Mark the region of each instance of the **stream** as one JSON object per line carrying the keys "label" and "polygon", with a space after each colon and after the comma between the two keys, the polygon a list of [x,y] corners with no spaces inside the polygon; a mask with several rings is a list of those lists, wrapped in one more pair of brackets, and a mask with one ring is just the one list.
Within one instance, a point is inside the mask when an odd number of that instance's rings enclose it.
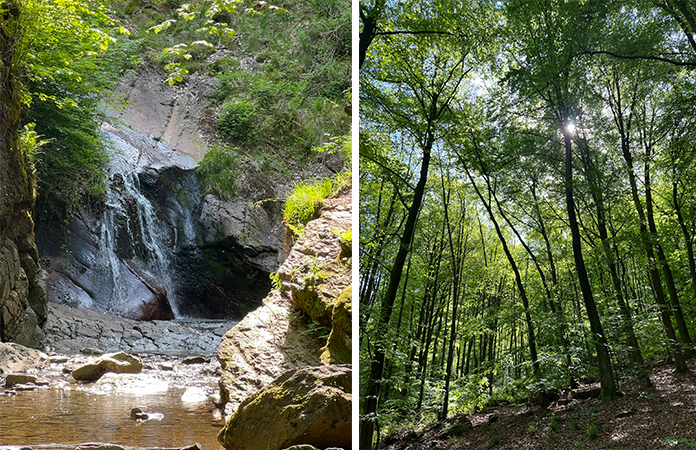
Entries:
{"label": "stream", "polygon": [[[95,383],[79,383],[69,380],[70,375],[62,372],[62,367],[73,367],[87,361],[87,356],[71,356],[65,364],[52,364],[50,368],[36,374],[50,381],[49,386],[27,391],[0,389],[0,442],[5,445],[76,444],[94,441],[140,447],[178,447],[198,443],[205,449],[222,449],[217,440],[217,434],[224,425],[224,413],[213,404],[211,397],[217,393],[218,365],[214,358],[208,363],[187,365],[179,358],[154,355],[140,355],[145,369],[139,374],[107,374]],[[148,420],[131,419],[131,411],[135,406],[151,416]]]}

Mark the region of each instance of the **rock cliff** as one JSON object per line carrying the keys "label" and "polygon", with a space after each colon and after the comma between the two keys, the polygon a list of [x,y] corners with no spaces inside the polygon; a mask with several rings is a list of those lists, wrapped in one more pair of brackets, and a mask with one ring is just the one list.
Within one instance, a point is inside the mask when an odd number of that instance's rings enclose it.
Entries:
{"label": "rock cliff", "polygon": [[227,411],[234,411],[245,398],[266,386],[278,377],[290,370],[305,366],[318,366],[334,362],[350,363],[351,307],[350,287],[351,283],[351,263],[343,251],[339,234],[351,229],[351,191],[323,203],[320,217],[307,223],[303,236],[295,243],[286,260],[277,271],[280,284],[264,301],[263,305],[245,317],[240,323],[225,334],[218,352],[218,359],[222,367],[221,388],[222,396],[229,401]]}
{"label": "rock cliff", "polygon": [[285,257],[282,203],[294,182],[300,179],[329,176],[344,162],[322,156],[292,176],[295,180],[264,172],[253,156],[245,157],[238,162],[237,193],[227,201],[202,193],[196,167],[208,152],[212,121],[216,113],[207,105],[217,88],[217,79],[203,75],[193,75],[188,83],[172,87],[161,83],[165,75],[153,67],[142,67],[137,74],[127,75],[114,94],[128,106],[108,113],[117,120],[102,127],[102,136],[111,149],[106,197],[103,206],[82,210],[66,224],[44,223],[38,225],[37,240],[42,256],[48,258],[50,301],[138,320],[169,319],[173,317],[240,318],[259,305],[270,289],[268,274],[276,270]]}
{"label": "rock cliff", "polygon": [[5,2],[4,16],[0,19],[0,100],[0,340],[17,342],[26,346],[38,348],[43,344],[44,336],[40,326],[46,319],[46,274],[38,266],[38,253],[34,240],[34,225],[31,213],[34,201],[33,172],[25,154],[20,147],[18,133],[20,118],[20,94],[9,70],[13,66],[14,27],[2,25],[2,21],[10,18],[6,16],[20,13],[13,1]]}

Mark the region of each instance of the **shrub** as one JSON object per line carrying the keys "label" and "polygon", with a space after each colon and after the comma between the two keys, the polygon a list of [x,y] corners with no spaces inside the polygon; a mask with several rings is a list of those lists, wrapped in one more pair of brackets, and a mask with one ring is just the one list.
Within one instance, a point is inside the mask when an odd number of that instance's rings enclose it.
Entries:
{"label": "shrub", "polygon": [[598,431],[595,425],[589,425],[586,432],[587,436],[590,440],[592,440],[596,438],[598,434]]}
{"label": "shrub", "polygon": [[235,194],[237,189],[236,181],[238,174],[238,170],[237,165],[239,158],[235,155],[234,150],[226,146],[212,146],[211,150],[207,153],[199,165],[197,171],[200,176],[203,195],[212,194],[223,200],[227,200]]}
{"label": "shrub", "polygon": [[553,412],[549,426],[551,430],[556,430],[559,424],[560,420],[559,416],[554,413]]}
{"label": "shrub", "polygon": [[231,139],[241,144],[251,142],[255,136],[256,105],[247,101],[240,100],[227,103],[223,107],[218,119],[218,130],[222,138]]}

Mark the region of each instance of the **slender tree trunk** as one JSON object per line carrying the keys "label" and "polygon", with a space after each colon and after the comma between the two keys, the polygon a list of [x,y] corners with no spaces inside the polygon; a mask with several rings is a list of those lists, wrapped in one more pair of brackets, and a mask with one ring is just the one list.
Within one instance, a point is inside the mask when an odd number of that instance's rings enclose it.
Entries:
{"label": "slender tree trunk", "polygon": [[624,298],[614,257],[608,237],[606,214],[602,189],[597,169],[590,159],[587,142],[583,140],[580,146],[583,164],[595,205],[597,226],[604,255],[609,269],[612,285],[622,318],[621,328],[626,337],[631,360],[638,365],[638,373],[641,378],[647,378],[649,374],[645,367],[639,344],[635,335],[632,318]]}
{"label": "slender tree trunk", "polygon": [[[439,420],[444,420],[447,418],[449,402],[449,392],[456,335],[458,314],[457,311],[459,300],[460,271],[467,251],[468,233],[463,244],[461,241],[464,217],[461,218],[458,228],[457,250],[455,252],[455,245],[450,224],[449,213],[449,193],[445,194],[445,180],[443,175],[442,180],[442,184],[444,203],[444,219],[446,224],[449,246],[452,259],[452,270],[453,274],[452,285],[452,317],[450,331],[449,343],[445,373],[445,383],[443,404],[439,416]],[[462,214],[465,214],[465,208],[462,208]]]}
{"label": "slender tree trunk", "polygon": [[566,127],[566,121],[559,117],[559,121],[562,128],[565,148],[565,187],[566,201],[570,230],[571,228],[573,254],[578,280],[588,316],[598,359],[601,390],[600,398],[606,400],[614,398],[617,394],[617,388],[614,380],[608,346],[593,296],[582,253],[580,232],[576,216],[573,189],[572,158],[572,147],[570,134]]}
{"label": "slender tree trunk", "polygon": [[655,300],[660,308],[660,315],[668,340],[668,351],[674,354],[677,372],[687,372],[688,370],[683,354],[678,344],[671,320],[671,309],[665,298],[659,272],[656,266],[654,251],[647,228],[645,214],[641,200],[639,196],[634,167],[633,159],[630,149],[630,135],[632,116],[638,98],[635,93],[630,107],[631,113],[626,121],[624,121],[620,89],[618,79],[614,78],[608,89],[615,121],[621,138],[621,148],[629,180],[633,202],[639,219],[640,236],[648,258],[648,269],[649,277],[654,293]]}
{"label": "slender tree trunk", "polygon": [[693,239],[685,222],[682,212],[678,194],[678,182],[675,175],[673,183],[673,188],[672,192],[675,211],[679,225],[682,231],[686,245],[688,261],[692,287],[692,294],[696,297],[696,261],[694,257]]}
{"label": "slender tree trunk", "polygon": [[648,228],[654,244],[658,259],[658,264],[662,270],[665,279],[672,308],[681,340],[685,345],[683,351],[686,358],[690,357],[692,349],[692,341],[687,328],[683,315],[671,269],[665,255],[659,240],[654,218],[650,171],[651,145],[645,144],[646,158],[644,169],[644,184],[646,199],[646,212],[648,223]]}
{"label": "slender tree trunk", "polygon": [[529,308],[529,302],[518,267],[509,249],[496,218],[493,214],[492,208],[490,204],[486,202],[484,196],[478,188],[466,165],[463,165],[472,186],[486,209],[495,229],[503,250],[514,273],[516,282],[525,311],[525,319],[527,323],[530,352],[535,375],[539,375],[540,369],[536,345],[536,338]]}
{"label": "slender tree trunk", "polygon": [[[411,244],[425,189],[430,161],[432,146],[434,142],[434,135],[430,133],[425,142],[419,180],[414,191],[413,201],[409,209],[408,216],[385,294],[382,300],[382,306],[378,323],[378,334],[387,333],[394,302],[400,282],[408,251]],[[376,415],[379,402],[379,397],[383,379],[386,355],[383,342],[378,341],[371,365],[360,428],[359,449],[364,450],[371,450],[375,426]]]}

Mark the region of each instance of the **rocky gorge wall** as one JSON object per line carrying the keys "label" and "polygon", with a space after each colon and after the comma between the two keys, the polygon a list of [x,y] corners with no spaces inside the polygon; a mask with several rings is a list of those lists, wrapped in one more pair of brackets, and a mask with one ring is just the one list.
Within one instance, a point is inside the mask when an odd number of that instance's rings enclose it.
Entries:
{"label": "rocky gorge wall", "polygon": [[114,119],[102,126],[102,134],[111,151],[105,204],[91,210],[84,208],[65,225],[60,223],[38,224],[37,241],[49,271],[50,301],[139,320],[170,319],[174,317],[240,318],[258,306],[270,289],[269,274],[275,271],[287,255],[281,198],[285,198],[295,183],[303,179],[329,176],[344,166],[342,160],[322,155],[289,178],[264,172],[255,158],[243,159],[237,168],[237,191],[231,199],[223,200],[201,191],[197,166],[209,150],[207,141],[213,132],[210,125],[216,113],[208,105],[218,86],[218,79],[196,74],[185,84],[172,87],[162,83],[164,73],[152,67],[142,67],[138,73],[128,75],[116,89],[115,96],[127,106],[108,112]]}
{"label": "rocky gorge wall", "polygon": [[20,107],[19,92],[14,83],[10,69],[13,65],[14,26],[2,22],[9,22],[19,14],[19,9],[15,2],[8,1],[0,22],[0,132],[0,340],[17,342],[26,346],[39,348],[42,344],[45,336],[39,326],[46,320],[47,309],[46,274],[38,265],[38,253],[34,238],[34,224],[30,213],[34,200],[33,172],[19,145],[18,131],[20,120]]}
{"label": "rocky gorge wall", "polygon": [[204,119],[210,114],[205,105],[214,91],[216,80],[194,75],[189,87],[163,85],[163,73],[151,67],[142,67],[139,73],[126,76],[114,95],[127,104],[126,108],[109,111],[115,120],[102,126],[102,135],[110,150],[107,193],[104,204],[96,210],[83,209],[66,224],[41,223],[37,234],[42,256],[46,257],[49,274],[51,301],[134,319],[170,319],[174,317],[202,317],[213,318],[240,317],[258,305],[270,288],[268,276],[284,258],[281,206],[271,202],[253,208],[254,201],[281,195],[276,186],[259,192],[243,192],[234,201],[224,202],[210,195],[202,197],[195,168],[210,148],[203,137]]}
{"label": "rocky gorge wall", "polygon": [[[350,190],[334,198],[326,200],[322,206],[320,216],[306,225],[304,234],[294,244],[287,258],[277,271],[279,285],[265,299],[262,306],[246,316],[243,320],[223,336],[217,356],[223,370],[220,385],[222,398],[227,401],[226,412],[234,412],[220,438],[226,448],[262,448],[251,446],[244,447],[238,438],[248,431],[245,427],[246,415],[253,416],[259,412],[252,405],[263,405],[264,399],[278,402],[278,396],[269,395],[269,390],[284,390],[280,386],[307,367],[340,366],[338,370],[347,381],[338,397],[350,400],[351,348],[352,283],[350,255],[339,235],[351,229],[352,205],[352,194]],[[303,404],[296,404],[290,401],[282,408],[295,411],[282,419],[274,415],[275,426],[283,428],[286,419],[291,422],[304,414],[320,417],[322,413],[305,411]],[[297,443],[294,438],[280,439],[276,434],[274,443],[269,445]],[[347,416],[333,424],[342,423],[349,431],[350,411],[348,407]],[[305,436],[305,443],[320,446],[321,439],[315,441]],[[344,446],[345,442],[339,440],[328,446]],[[326,376],[333,377],[338,372],[329,369]],[[327,427],[334,413],[327,413]],[[316,433],[330,435],[327,429]]]}

